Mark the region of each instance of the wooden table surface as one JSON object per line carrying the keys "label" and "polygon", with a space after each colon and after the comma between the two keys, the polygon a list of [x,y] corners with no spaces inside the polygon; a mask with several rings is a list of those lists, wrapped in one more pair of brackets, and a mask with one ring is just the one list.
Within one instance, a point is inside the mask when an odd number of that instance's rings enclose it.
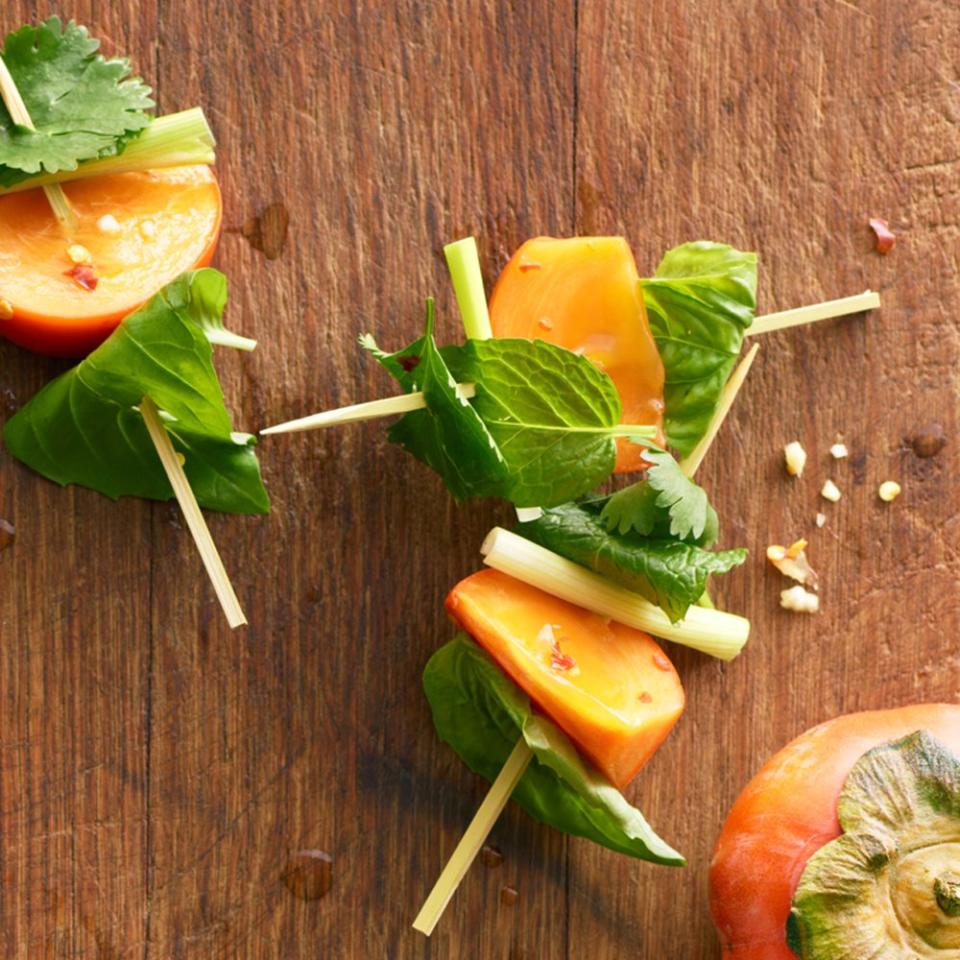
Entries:
{"label": "wooden table surface", "polygon": [[[252,430],[318,409],[382,395],[392,387],[354,343],[363,330],[397,346],[418,334],[424,296],[437,295],[442,337],[460,336],[440,246],[476,233],[490,281],[520,241],[537,234],[624,233],[646,273],[671,244],[704,237],[759,251],[761,312],[877,288],[884,307],[872,315],[769,336],[701,476],[725,520],[724,544],[750,546],[752,559],[718,588],[720,603],[754,621],[748,650],[729,666],[674,647],[688,697],[686,716],[628,793],[662,834],[690,857],[685,871],[654,867],[550,831],[509,806],[492,835],[503,863],[473,867],[431,941],[411,931],[411,919],[486,788],[434,734],[419,679],[427,655],[452,634],[440,605],[447,588],[479,565],[478,547],[487,528],[511,515],[502,503],[454,504],[432,474],[386,443],[382,423],[264,441],[259,450],[275,509],[264,519],[211,515],[209,522],[250,620],[249,629],[228,630],[176,507],[54,487],[0,452],[0,516],[16,528],[0,558],[0,946],[14,958],[559,958],[693,960],[720,956],[705,900],[707,862],[724,813],[748,777],[772,751],[813,723],[845,711],[960,696],[960,499],[953,477],[957,463],[960,8],[931,0],[832,0],[771,4],[734,0],[329,3],[316,0],[215,4],[192,0],[66,2],[63,6],[114,50],[129,53],[167,112],[202,103],[217,133],[226,227],[217,261],[232,280],[229,326],[261,342],[255,354],[216,357],[238,427]],[[765,566],[764,546],[806,535],[822,581],[822,613],[811,618],[778,610],[781,579]],[[0,345],[0,423],[65,365]],[[783,474],[781,446],[800,438],[812,456],[801,482]],[[900,239],[886,258],[874,253],[867,217],[887,217]],[[50,7],[6,0],[4,32]],[[900,480],[904,496],[888,507],[875,497],[878,482]],[[844,492],[836,506],[817,497],[828,474]],[[940,423],[947,445],[932,457],[922,441]],[[852,456],[835,464],[826,452],[839,432]]]}

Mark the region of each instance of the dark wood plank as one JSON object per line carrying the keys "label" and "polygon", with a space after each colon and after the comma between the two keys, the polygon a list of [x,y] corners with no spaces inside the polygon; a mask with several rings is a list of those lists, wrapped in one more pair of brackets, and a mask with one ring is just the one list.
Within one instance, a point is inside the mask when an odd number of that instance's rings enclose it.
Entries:
{"label": "dark wood plank", "polygon": [[[14,543],[0,553],[0,916],[0,940],[6,956],[21,958],[136,958],[143,954],[147,848],[146,785],[147,700],[151,635],[151,506],[134,500],[115,504],[89,491],[63,490],[29,472],[0,449],[0,516],[16,527]],[[155,3],[74,3],[71,14],[95,27],[107,50],[130,53],[148,77],[155,74],[154,43]],[[32,356],[0,340],[0,424],[66,364]],[[37,16],[35,4],[14,0],[3,7],[3,30]]]}
{"label": "dark wood plank", "polygon": [[[691,858],[687,870],[671,872],[631,863],[583,843],[571,843],[569,956],[712,958],[719,955],[706,904],[706,864],[725,812],[746,780],[772,751],[812,724],[842,712],[924,700],[955,700],[960,692],[956,604],[958,495],[951,479],[956,467],[957,280],[953,252],[958,94],[950,64],[957,62],[959,12],[931,2],[823,3],[759,6],[747,3],[608,3],[581,0],[578,38],[577,221],[580,232],[625,232],[647,271],[673,243],[705,236],[758,250],[762,258],[761,310],[767,312],[871,288],[882,291],[884,310],[868,317],[767,337],[732,417],[702,471],[725,521],[725,543],[749,545],[753,557],[743,571],[727,577],[719,595],[725,606],[751,616],[754,636],[743,657],[726,667],[677,651],[688,696],[688,710],[676,732],[635,784],[633,795],[657,826]],[[764,566],[765,545],[809,536],[812,561],[822,576],[823,611],[812,619],[777,610],[780,578]],[[918,458],[906,440],[930,421],[940,421],[951,440],[934,459]],[[800,438],[812,457],[802,482],[789,481],[782,468],[781,445]],[[887,217],[901,238],[886,259],[873,252],[867,217]],[[905,494],[889,507],[877,501],[876,486],[888,477],[901,480]],[[819,499],[819,485],[832,474],[845,495],[835,507]],[[839,432],[850,446],[851,459],[835,464],[826,453]],[[822,531],[813,522],[820,508],[830,517]]]}

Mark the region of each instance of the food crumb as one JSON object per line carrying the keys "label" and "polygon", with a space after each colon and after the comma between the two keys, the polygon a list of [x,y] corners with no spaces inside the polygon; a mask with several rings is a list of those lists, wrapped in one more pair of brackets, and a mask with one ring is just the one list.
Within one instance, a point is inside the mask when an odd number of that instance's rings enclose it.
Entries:
{"label": "food crumb", "polygon": [[849,451],[846,445],[840,441],[831,446],[830,451],[831,456],[835,459],[843,459],[849,457]]}
{"label": "food crumb", "polygon": [[804,613],[814,613],[819,611],[819,596],[808,591],[798,584],[781,592],[780,604],[782,608],[795,612]]}
{"label": "food crumb", "polygon": [[826,524],[827,518],[825,514],[821,512],[817,512],[815,520],[817,528],[822,528]]}
{"label": "food crumb", "polygon": [[97,222],[97,227],[100,232],[108,234],[118,234],[121,230],[121,226],[118,220],[111,214],[106,214],[99,218]]}
{"label": "food crumb", "polygon": [[869,218],[869,225],[875,235],[875,248],[878,253],[883,254],[887,253],[892,249],[896,242],[896,236],[889,228],[888,222],[880,218]]}
{"label": "food crumb", "polygon": [[821,489],[820,494],[823,498],[831,502],[838,502],[841,498],[841,493],[839,489],[832,479],[827,479],[824,483]]}
{"label": "food crumb", "polygon": [[801,477],[807,460],[807,455],[805,450],[799,441],[792,441],[784,447],[785,466],[788,474],[797,477]]}
{"label": "food crumb", "polygon": [[898,497],[902,491],[900,484],[894,481],[886,481],[881,483],[878,489],[879,498],[883,501],[889,503]]}

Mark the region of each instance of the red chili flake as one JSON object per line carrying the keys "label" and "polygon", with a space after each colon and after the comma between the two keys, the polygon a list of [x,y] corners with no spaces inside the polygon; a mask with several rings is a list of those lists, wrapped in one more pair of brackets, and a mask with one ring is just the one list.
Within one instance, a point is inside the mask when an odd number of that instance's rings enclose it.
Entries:
{"label": "red chili flake", "polygon": [[896,236],[889,228],[887,221],[879,218],[870,218],[869,223],[870,228],[874,231],[876,237],[875,248],[878,253],[883,254],[887,253],[892,249],[896,242]]}
{"label": "red chili flake", "polygon": [[570,656],[561,651],[559,640],[554,639],[552,646],[551,659],[551,666],[555,671],[566,672],[575,668],[576,664],[575,660]]}
{"label": "red chili flake", "polygon": [[643,703],[652,703],[653,699],[652,695],[648,692],[644,691],[638,695],[638,700]]}
{"label": "red chili flake", "polygon": [[420,357],[415,355],[410,355],[397,358],[398,362],[405,372],[409,373],[419,365],[420,361]]}
{"label": "red chili flake", "polygon": [[539,327],[545,330],[549,330],[553,329],[554,324],[550,319],[546,318],[541,318],[538,322]]}
{"label": "red chili flake", "polygon": [[658,653],[653,655],[653,664],[659,669],[663,671],[668,672],[672,670],[672,666],[669,660],[662,654]]}
{"label": "red chili flake", "polygon": [[541,269],[541,264],[538,262],[528,262],[519,264],[519,270],[524,273],[533,270],[537,270]]}
{"label": "red chili flake", "polygon": [[63,274],[71,278],[77,285],[86,290],[91,291],[97,290],[99,279],[91,266],[83,264],[77,264]]}

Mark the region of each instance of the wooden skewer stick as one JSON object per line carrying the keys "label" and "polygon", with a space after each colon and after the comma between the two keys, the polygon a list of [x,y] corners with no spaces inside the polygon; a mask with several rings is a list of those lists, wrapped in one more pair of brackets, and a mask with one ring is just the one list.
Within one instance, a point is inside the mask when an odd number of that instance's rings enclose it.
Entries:
{"label": "wooden skewer stick", "polygon": [[200,555],[231,628],[243,626],[247,621],[183,468],[179,457],[161,420],[157,406],[149,397],[144,397],[139,407],[148,431],[193,537]]}
{"label": "wooden skewer stick", "polygon": [[427,936],[431,935],[439,919],[480,849],[532,759],[532,752],[522,737],[516,744],[430,893],[413,923],[413,928]]}
{"label": "wooden skewer stick", "polygon": [[861,294],[828,301],[817,304],[775,313],[756,318],[752,324],[746,331],[747,336],[758,335],[794,326],[807,324],[823,320],[876,309],[880,306],[880,298],[878,293],[868,290]]}
{"label": "wooden skewer stick", "polygon": [[[0,96],[11,118],[15,123],[32,131],[36,129],[20,93],[2,57],[0,57]],[[73,211],[62,187],[56,183],[42,187],[54,214],[65,230],[73,229],[76,221]]]}

